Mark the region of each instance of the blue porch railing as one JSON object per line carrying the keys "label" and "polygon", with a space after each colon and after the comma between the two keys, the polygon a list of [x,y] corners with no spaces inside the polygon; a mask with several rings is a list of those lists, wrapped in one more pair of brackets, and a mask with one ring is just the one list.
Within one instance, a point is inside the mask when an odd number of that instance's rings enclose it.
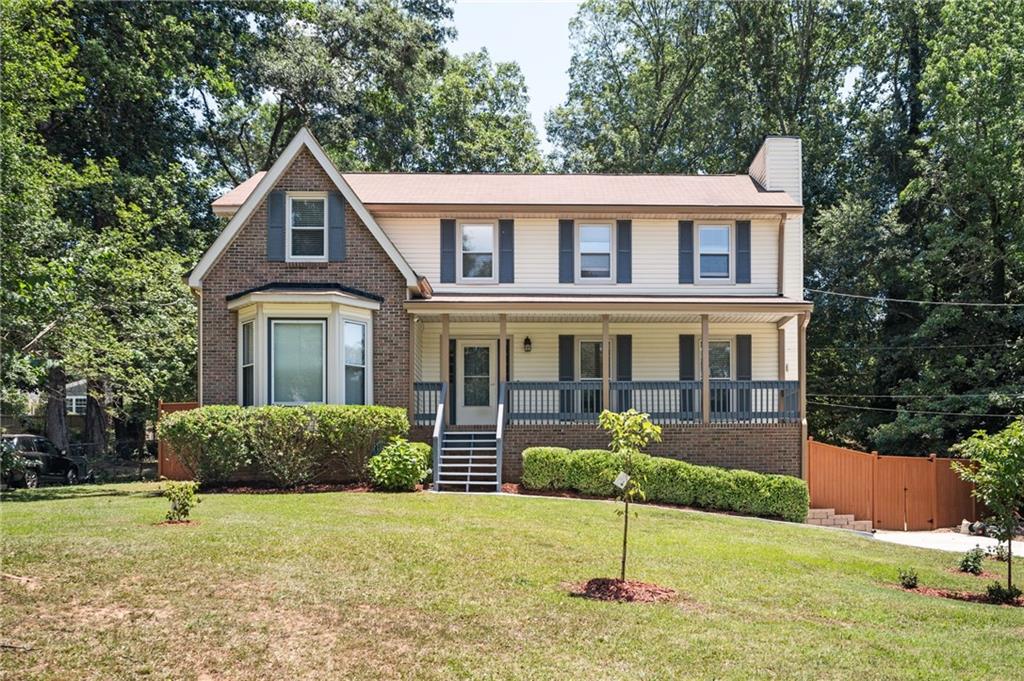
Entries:
{"label": "blue porch railing", "polygon": [[413,389],[414,404],[413,417],[413,425],[423,425],[430,426],[434,425],[439,400],[444,384],[440,382],[415,382]]}
{"label": "blue porch railing", "polygon": [[[580,424],[595,423],[602,408],[602,384],[598,381],[514,381],[508,383],[506,404],[508,425]],[[710,387],[710,401],[709,420],[714,423],[779,423],[799,421],[798,381],[727,381],[712,380]],[[622,411],[633,408],[651,415],[652,421],[661,424],[686,424],[702,422],[702,383],[698,381],[611,381],[609,399],[611,410]]]}

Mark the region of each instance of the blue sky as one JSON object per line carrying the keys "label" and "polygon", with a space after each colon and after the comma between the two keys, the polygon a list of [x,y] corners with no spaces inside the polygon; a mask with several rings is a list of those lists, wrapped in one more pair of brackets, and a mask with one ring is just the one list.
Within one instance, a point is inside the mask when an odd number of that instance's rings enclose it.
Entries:
{"label": "blue sky", "polygon": [[568,69],[571,55],[569,41],[568,25],[578,8],[579,0],[457,0],[454,9],[454,21],[458,36],[452,48],[453,52],[461,54],[487,47],[493,61],[515,61],[520,65],[526,81],[530,98],[530,113],[542,141],[542,147],[545,152],[550,150],[544,135],[543,114],[564,101],[568,86]]}

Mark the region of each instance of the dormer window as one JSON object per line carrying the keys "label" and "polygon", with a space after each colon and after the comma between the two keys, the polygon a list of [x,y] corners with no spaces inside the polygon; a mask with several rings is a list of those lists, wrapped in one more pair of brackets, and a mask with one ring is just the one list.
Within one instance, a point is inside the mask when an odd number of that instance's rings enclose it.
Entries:
{"label": "dormer window", "polygon": [[494,259],[495,241],[495,227],[494,223],[468,222],[460,224],[460,237],[459,242],[460,254],[459,261],[460,265],[459,280],[464,283],[492,283],[497,281],[497,273]]}
{"label": "dormer window", "polygon": [[581,283],[592,282],[598,283],[611,281],[612,277],[612,224],[580,224],[578,228],[577,241],[577,257],[576,280]]}
{"label": "dormer window", "polygon": [[731,228],[727,225],[700,225],[698,233],[699,237],[699,279],[721,280],[728,281],[731,276]]}
{"label": "dormer window", "polygon": [[289,193],[287,202],[288,212],[286,217],[287,231],[286,251],[288,255],[288,260],[297,261],[327,261],[327,218],[326,197],[321,194],[309,194]]}

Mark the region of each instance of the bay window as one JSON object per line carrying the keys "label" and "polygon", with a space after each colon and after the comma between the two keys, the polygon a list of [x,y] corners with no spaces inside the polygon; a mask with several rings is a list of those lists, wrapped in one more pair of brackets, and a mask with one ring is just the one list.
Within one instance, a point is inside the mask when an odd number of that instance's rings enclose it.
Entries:
{"label": "bay window", "polygon": [[255,321],[249,321],[241,324],[240,351],[239,356],[240,372],[240,405],[245,406],[251,406],[255,404]]}
{"label": "bay window", "polygon": [[343,334],[344,348],[344,399],[346,404],[366,404],[366,324],[359,322],[345,321]]}
{"label": "bay window", "polygon": [[276,319],[270,321],[270,404],[297,404],[325,402],[327,377],[326,366],[326,319]]}

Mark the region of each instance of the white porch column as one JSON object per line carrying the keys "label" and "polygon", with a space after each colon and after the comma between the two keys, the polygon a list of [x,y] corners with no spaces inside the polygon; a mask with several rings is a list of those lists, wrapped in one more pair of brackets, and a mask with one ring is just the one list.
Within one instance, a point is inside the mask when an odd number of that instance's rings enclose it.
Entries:
{"label": "white porch column", "polygon": [[611,409],[610,396],[610,346],[609,323],[609,315],[605,314],[601,316],[602,326],[602,401],[603,409]]}
{"label": "white porch column", "polygon": [[799,396],[799,408],[801,427],[801,476],[806,480],[808,476],[808,457],[807,442],[808,430],[806,414],[806,331],[810,318],[810,312],[804,312],[799,315],[798,332]]}
{"label": "white porch column", "polygon": [[[449,314],[441,314],[440,362],[441,372],[440,381],[443,383],[448,383],[450,374],[449,357]],[[446,426],[450,424],[452,386],[449,385],[448,388],[444,413]]]}
{"label": "white porch column", "polygon": [[499,315],[499,320],[498,363],[497,376],[498,390],[501,391],[508,378],[506,371],[507,361],[506,353],[507,337],[507,315],[503,313]]}
{"label": "white porch column", "polygon": [[701,316],[701,395],[702,423],[710,423],[711,392],[710,387],[709,332],[709,315],[703,313]]}

